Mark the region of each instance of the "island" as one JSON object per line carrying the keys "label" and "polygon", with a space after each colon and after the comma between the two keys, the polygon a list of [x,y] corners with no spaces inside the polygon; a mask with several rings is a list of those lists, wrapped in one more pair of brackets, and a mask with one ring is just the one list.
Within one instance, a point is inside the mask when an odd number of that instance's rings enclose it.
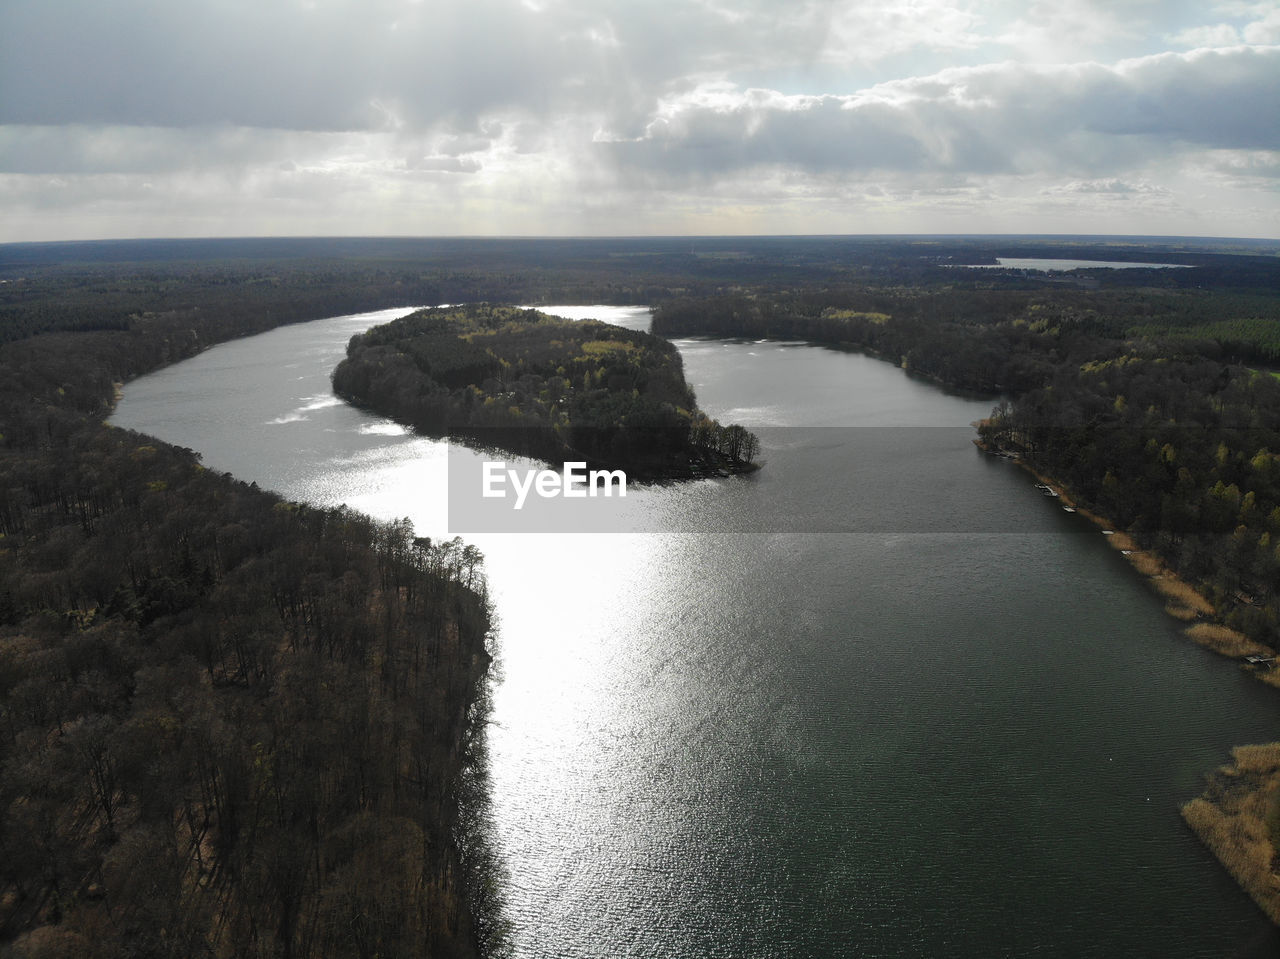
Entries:
{"label": "island", "polygon": [[482,304],[424,309],[354,336],[332,378],[335,392],[349,401],[388,416],[427,435],[444,436],[552,462],[579,460],[594,467],[625,470],[634,481],[663,481],[744,473],[757,469],[758,438],[740,425],[722,425],[698,409],[694,393],[685,381],[680,353],[672,343],[657,336],[593,320],[572,321],[530,309]]}

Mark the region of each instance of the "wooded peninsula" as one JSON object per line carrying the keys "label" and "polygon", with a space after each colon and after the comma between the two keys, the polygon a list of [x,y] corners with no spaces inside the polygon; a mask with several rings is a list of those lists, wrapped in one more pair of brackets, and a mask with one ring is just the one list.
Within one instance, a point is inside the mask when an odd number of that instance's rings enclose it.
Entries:
{"label": "wooded peninsula", "polygon": [[[1280,646],[1280,246],[1259,241],[923,237],[561,240],[234,240],[0,245],[0,948],[20,957],[485,955],[501,937],[500,894],[476,820],[483,789],[484,678],[492,632],[481,556],[464,542],[421,539],[408,524],[297,504],[203,467],[195,453],[104,425],[118,384],[232,338],[345,312],[419,303],[654,303],[654,334],[788,338],[869,352],[951,387],[991,395],[994,408],[978,436],[1057,482],[1202,598],[1168,596],[1170,610],[1225,653]],[[356,338],[334,386],[427,432],[515,426],[558,456],[562,446],[664,472],[630,430],[665,430],[670,452],[722,442],[697,411],[671,344],[620,329],[481,305],[419,314]],[[1270,882],[1280,822],[1272,801],[1280,760],[1275,749],[1236,756],[1246,797],[1221,789],[1187,818],[1252,892]],[[1188,268],[1040,273],[990,267],[999,255],[1175,263]]]}
{"label": "wooded peninsula", "polygon": [[580,459],[593,466],[624,469],[633,479],[668,480],[751,471],[759,443],[754,435],[738,425],[723,426],[698,410],[693,392],[685,382],[679,351],[666,339],[593,320],[571,321],[531,310],[477,304],[419,311],[353,337],[344,360],[332,374],[336,394],[407,424],[429,435],[450,435],[553,462]]}

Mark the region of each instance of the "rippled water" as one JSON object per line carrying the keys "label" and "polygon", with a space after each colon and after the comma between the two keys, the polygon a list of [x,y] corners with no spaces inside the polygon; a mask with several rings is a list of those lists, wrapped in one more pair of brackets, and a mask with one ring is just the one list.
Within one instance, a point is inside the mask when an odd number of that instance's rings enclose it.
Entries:
{"label": "rippled water", "polygon": [[[764,427],[766,467],[754,476],[639,490],[637,504],[674,520],[661,534],[479,536],[501,620],[501,663],[490,738],[495,842],[505,861],[514,953],[520,957],[1083,956],[1220,956],[1241,954],[1270,927],[1182,824],[1177,811],[1234,744],[1278,738],[1274,693],[1186,640],[1126,564],[1097,534],[1039,494],[1017,468],[975,452],[966,426],[992,404],[954,396],[867,357],[798,344],[678,340],[702,407],[718,417]],[[206,464],[300,499],[349,504],[383,517],[410,516],[424,534],[445,532],[444,446],[333,400],[326,379],[351,334],[404,310],[292,326],[221,347],[128,385],[114,421],[202,451]],[[646,311],[596,307],[583,312],[643,329]],[[882,518],[871,532],[831,532],[849,515]],[[686,532],[729,528],[770,532]]]}

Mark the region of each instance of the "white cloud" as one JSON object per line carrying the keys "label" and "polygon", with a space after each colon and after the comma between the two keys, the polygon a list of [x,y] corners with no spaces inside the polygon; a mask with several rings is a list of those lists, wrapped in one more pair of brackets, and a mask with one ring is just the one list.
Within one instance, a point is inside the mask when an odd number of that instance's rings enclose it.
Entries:
{"label": "white cloud", "polygon": [[1187,48],[1232,46],[1242,43],[1257,45],[1268,45],[1280,43],[1280,2],[1239,2],[1229,0],[1210,5],[1210,11],[1235,21],[1192,26],[1166,36],[1173,43]]}
{"label": "white cloud", "polygon": [[454,156],[442,156],[422,157],[410,156],[406,161],[406,168],[410,170],[429,172],[474,174],[480,171],[482,167],[479,161],[471,158],[461,158]]}
{"label": "white cloud", "polygon": [[1068,196],[1081,194],[1127,196],[1139,195],[1152,196],[1170,196],[1171,190],[1145,181],[1130,182],[1114,177],[1100,179],[1088,180],[1076,180],[1047,187],[1040,192],[1046,195]]}
{"label": "white cloud", "polygon": [[1280,6],[1273,6],[1270,10],[1266,11],[1262,17],[1247,24],[1243,29],[1243,36],[1246,42],[1254,44],[1273,44],[1280,43]]}
{"label": "white cloud", "polygon": [[1140,166],[1151,158],[1192,147],[1280,150],[1280,127],[1258,119],[1280,115],[1280,48],[1237,48],[1140,58],[1109,66],[1090,64],[1036,68],[1014,63],[945,71],[934,76],[885,83],[853,95],[805,96],[709,85],[672,97],[661,104],[641,137],[601,144],[620,165],[691,178],[713,176],[722,171],[772,165],[793,166],[817,172],[836,170],[903,170],[1022,174],[1062,172],[1088,176]]}
{"label": "white cloud", "polygon": [[856,3],[836,5],[829,15],[826,41],[821,52],[822,59],[846,63],[849,59],[875,61],[917,49],[942,50],[973,49],[983,44],[987,39],[977,31],[981,19],[970,4],[958,4],[945,0],[902,0],[902,2]]}
{"label": "white cloud", "polygon": [[1275,194],[1280,192],[1280,151],[1209,151],[1197,160],[1200,172],[1236,187],[1266,189]]}
{"label": "white cloud", "polygon": [[823,0],[590,0],[224,0],[207,4],[156,4],[150,0],[5,0],[0,13],[0,237],[281,232],[570,233],[1027,229],[1079,225],[1092,214],[1119,225],[1124,207],[1137,219],[1119,232],[1145,232],[1146,223],[1192,228],[1233,210],[1245,230],[1275,233],[1276,196],[1280,103],[1280,3],[1234,0]]}
{"label": "white cloud", "polygon": [[1170,42],[1186,48],[1205,48],[1234,46],[1241,43],[1240,33],[1235,26],[1226,23],[1209,26],[1202,26],[1185,29],[1169,38]]}
{"label": "white cloud", "polygon": [[1043,64],[1061,64],[1085,59],[1092,55],[1114,55],[1122,45],[1132,44],[1148,31],[1151,13],[1148,4],[1110,0],[1072,0],[1064,3],[1059,0],[1033,0],[996,35],[1008,55],[1027,62]]}

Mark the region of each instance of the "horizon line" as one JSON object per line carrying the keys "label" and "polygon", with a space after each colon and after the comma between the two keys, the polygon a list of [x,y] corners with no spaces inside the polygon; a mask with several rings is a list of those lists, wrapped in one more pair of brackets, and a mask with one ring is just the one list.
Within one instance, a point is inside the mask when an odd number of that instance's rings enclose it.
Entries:
{"label": "horizon line", "polygon": [[1280,243],[1280,236],[1240,236],[1193,234],[1067,233],[1033,233],[989,232],[945,233],[918,232],[914,233],[832,233],[630,234],[292,234],[173,236],[133,236],[36,240],[1,240],[0,247],[122,243],[183,242],[351,240],[459,241],[510,240],[533,241],[712,240],[793,240],[816,239],[830,240],[917,239],[1021,239],[1113,241],[1120,240],[1167,241],[1203,241],[1265,243]]}

